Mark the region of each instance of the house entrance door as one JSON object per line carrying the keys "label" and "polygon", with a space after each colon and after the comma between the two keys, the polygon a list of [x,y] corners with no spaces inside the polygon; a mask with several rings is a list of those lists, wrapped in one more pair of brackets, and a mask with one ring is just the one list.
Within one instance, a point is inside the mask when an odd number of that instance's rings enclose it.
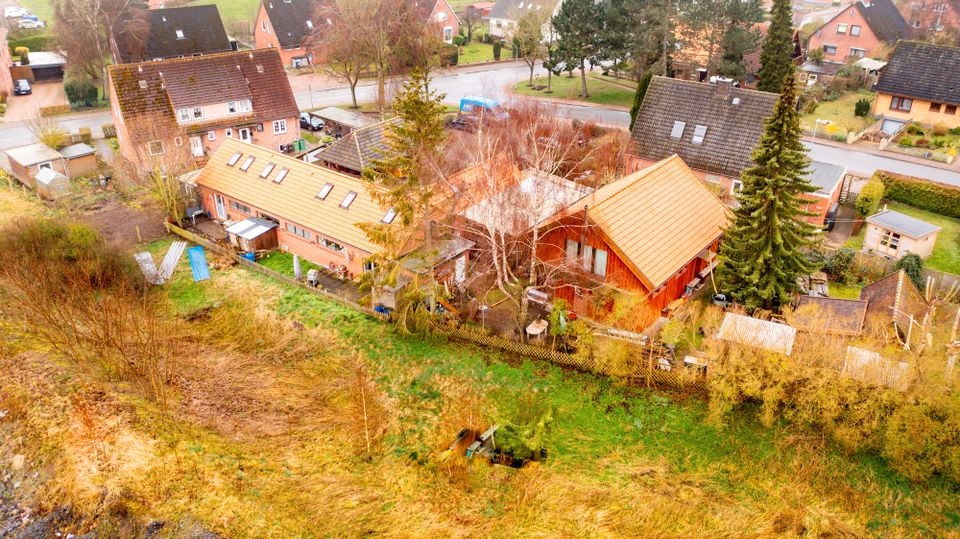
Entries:
{"label": "house entrance door", "polygon": [[227,214],[225,205],[225,201],[222,195],[215,194],[215,201],[217,216],[220,219],[227,219]]}
{"label": "house entrance door", "polygon": [[195,136],[190,138],[191,154],[192,152],[193,157],[203,157],[204,151],[202,140],[200,136]]}

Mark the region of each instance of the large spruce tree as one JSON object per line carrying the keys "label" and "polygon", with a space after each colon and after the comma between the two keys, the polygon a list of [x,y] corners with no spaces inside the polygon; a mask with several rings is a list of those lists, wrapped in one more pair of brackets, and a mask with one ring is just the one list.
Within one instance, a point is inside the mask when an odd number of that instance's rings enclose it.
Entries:
{"label": "large spruce tree", "polygon": [[812,266],[804,257],[803,250],[811,241],[815,228],[801,219],[810,215],[801,208],[806,204],[803,195],[817,190],[804,177],[809,160],[800,139],[799,115],[796,109],[797,91],[792,70],[784,78],[780,97],[771,117],[766,120],[764,133],[752,156],[755,165],[742,173],[743,187],[738,197],[739,206],[734,212],[734,220],[725,232],[721,249],[723,261],[720,273],[723,288],[737,301],[751,308],[775,309],[789,302],[793,293],[798,290],[797,278],[812,271]]}
{"label": "large spruce tree", "polygon": [[761,65],[759,73],[758,90],[779,93],[782,87],[785,76],[794,71],[793,60],[794,49],[791,0],[774,0],[771,13],[771,21],[766,38],[763,44],[760,57]]}

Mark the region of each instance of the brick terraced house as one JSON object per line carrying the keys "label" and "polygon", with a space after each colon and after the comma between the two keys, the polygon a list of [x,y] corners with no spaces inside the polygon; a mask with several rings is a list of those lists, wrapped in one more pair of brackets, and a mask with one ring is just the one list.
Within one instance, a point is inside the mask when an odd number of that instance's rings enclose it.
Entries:
{"label": "brick terraced house", "polygon": [[231,51],[232,47],[216,5],[201,5],[153,10],[130,10],[116,24],[110,42],[111,52],[116,64],[179,58]]}
{"label": "brick terraced house", "polygon": [[306,46],[306,41],[318,24],[328,24],[327,21],[318,21],[316,12],[321,3],[317,0],[261,0],[258,10],[254,30],[254,41],[257,49],[274,48],[278,50],[284,66],[302,67],[312,65],[313,59]]}
{"label": "brick terraced house", "polygon": [[294,141],[300,138],[298,118],[299,111],[277,50],[264,49],[214,54],[197,57],[110,66],[109,72],[110,101],[122,157],[140,174],[156,165],[190,169],[202,164],[225,140],[234,139],[280,151],[291,148]]}
{"label": "brick terraced house", "polygon": [[898,40],[907,37],[907,24],[900,12],[891,0],[863,0],[850,5],[827,22],[813,33],[809,39],[808,50],[822,49],[824,53],[824,62],[844,64],[862,58],[875,58],[883,47],[893,47]]}

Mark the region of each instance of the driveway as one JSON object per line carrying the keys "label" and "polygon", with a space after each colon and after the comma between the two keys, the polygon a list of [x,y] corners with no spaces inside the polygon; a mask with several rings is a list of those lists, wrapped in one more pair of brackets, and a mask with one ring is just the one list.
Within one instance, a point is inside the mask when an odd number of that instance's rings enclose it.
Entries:
{"label": "driveway", "polygon": [[45,82],[32,84],[33,94],[24,96],[11,96],[7,111],[3,118],[3,122],[19,121],[39,117],[38,109],[44,107],[68,104],[62,82]]}

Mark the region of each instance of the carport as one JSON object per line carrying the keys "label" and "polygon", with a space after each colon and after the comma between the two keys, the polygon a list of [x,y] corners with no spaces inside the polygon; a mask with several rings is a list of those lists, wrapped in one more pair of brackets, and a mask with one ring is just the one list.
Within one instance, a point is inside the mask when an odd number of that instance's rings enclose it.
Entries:
{"label": "carport", "polygon": [[49,82],[62,81],[64,77],[64,68],[66,61],[60,54],[53,52],[41,52],[29,52],[29,66],[32,72],[35,82]]}

